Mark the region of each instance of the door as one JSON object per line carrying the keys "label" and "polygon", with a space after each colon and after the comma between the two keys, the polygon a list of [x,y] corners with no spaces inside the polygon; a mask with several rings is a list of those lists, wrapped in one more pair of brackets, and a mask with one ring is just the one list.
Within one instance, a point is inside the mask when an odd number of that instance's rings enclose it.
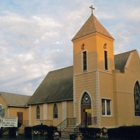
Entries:
{"label": "door", "polygon": [[81,122],[83,125],[87,125],[85,124],[90,125],[91,123],[91,110],[90,112],[91,108],[91,105],[82,105],[81,108]]}
{"label": "door", "polygon": [[91,123],[91,100],[89,95],[87,95],[89,94],[85,92],[83,95],[81,102],[81,124],[86,125],[90,125]]}
{"label": "door", "polygon": [[17,112],[18,121],[22,126],[23,122],[23,112]]}

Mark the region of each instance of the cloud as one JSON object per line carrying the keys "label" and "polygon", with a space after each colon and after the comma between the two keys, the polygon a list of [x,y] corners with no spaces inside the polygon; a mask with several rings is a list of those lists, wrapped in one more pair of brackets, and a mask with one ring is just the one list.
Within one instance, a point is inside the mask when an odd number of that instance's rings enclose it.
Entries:
{"label": "cloud", "polygon": [[[61,24],[57,22],[53,19],[46,17],[33,16],[29,18],[25,18],[19,14],[13,13],[9,11],[3,11],[4,16],[0,16],[0,20],[3,22],[0,22],[0,30],[3,32],[0,32],[0,43],[1,53],[0,51],[1,69],[0,67],[1,72],[0,76],[1,82],[0,80],[1,85],[0,88],[4,89],[4,88],[8,87],[7,91],[13,90],[12,87],[15,85],[25,82],[38,77],[44,76],[46,75],[48,71],[52,69],[54,64],[49,61],[51,60],[47,60],[45,56],[49,54],[50,46],[52,46],[48,44],[53,44],[51,40],[56,40],[53,38],[58,36],[57,31],[60,27],[61,29]],[[27,89],[29,86],[29,90],[32,87],[31,84],[27,83]],[[23,94],[25,91],[25,87],[22,92]],[[29,91],[29,94],[31,94],[31,91]],[[15,92],[17,89],[14,90]]]}
{"label": "cloud", "polygon": [[0,11],[0,66],[1,64],[0,71],[0,89],[1,91],[17,93],[32,94],[36,89],[45,76],[50,70],[54,70],[63,67],[69,66],[73,64],[73,45],[71,41],[73,37],[89,17],[91,13],[89,6],[94,3],[95,9],[94,14],[105,27],[112,35],[115,39],[115,53],[118,53],[132,49],[135,45],[135,49],[139,48],[140,42],[139,38],[140,32],[140,27],[139,29],[140,22],[139,13],[140,13],[138,5],[139,1],[135,0],[136,5],[132,1],[130,5],[125,2],[112,1],[108,3],[105,1],[95,1],[91,0],[83,1],[78,0],[74,1],[49,1],[43,0],[41,2],[37,0],[33,2],[25,1],[13,1],[8,4],[8,2],[4,1],[5,5],[0,2],[2,11]]}

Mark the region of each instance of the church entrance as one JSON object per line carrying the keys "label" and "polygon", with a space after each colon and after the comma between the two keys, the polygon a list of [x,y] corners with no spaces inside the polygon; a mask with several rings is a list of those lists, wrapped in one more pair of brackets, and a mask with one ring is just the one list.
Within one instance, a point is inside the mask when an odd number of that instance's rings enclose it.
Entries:
{"label": "church entrance", "polygon": [[18,121],[22,126],[23,122],[23,112],[17,112]]}
{"label": "church entrance", "polygon": [[81,102],[81,123],[84,125],[90,125],[91,123],[91,100],[89,95],[87,95],[89,94],[85,92],[83,95]]}

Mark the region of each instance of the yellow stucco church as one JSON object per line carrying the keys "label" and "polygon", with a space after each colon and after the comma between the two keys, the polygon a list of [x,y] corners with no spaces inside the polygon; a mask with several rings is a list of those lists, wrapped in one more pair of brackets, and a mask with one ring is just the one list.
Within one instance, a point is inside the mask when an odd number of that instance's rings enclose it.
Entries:
{"label": "yellow stucco church", "polygon": [[[137,50],[133,50],[126,52],[120,54],[114,55],[114,39],[98,20],[92,13],[84,24],[72,39],[73,45],[73,66],[71,66],[49,72],[31,97],[27,98],[21,109],[20,103],[17,108],[18,112],[23,112],[22,121],[27,120],[29,126],[36,125],[42,123],[48,125],[58,126],[67,119],[67,123],[72,123],[76,126],[86,122],[89,127],[95,127],[100,128],[105,127],[110,128],[125,125],[140,125],[140,58]],[[8,109],[6,112],[7,105],[4,98],[0,95],[0,103],[5,110],[5,117],[16,117],[17,115],[16,111],[8,113]],[[11,106],[12,110],[16,107]],[[13,115],[11,114],[16,113]]]}

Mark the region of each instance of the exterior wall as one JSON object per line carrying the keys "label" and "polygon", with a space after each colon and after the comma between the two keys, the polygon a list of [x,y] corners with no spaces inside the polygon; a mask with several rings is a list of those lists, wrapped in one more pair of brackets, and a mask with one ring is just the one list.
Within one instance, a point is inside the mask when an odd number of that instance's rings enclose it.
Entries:
{"label": "exterior wall", "polygon": [[48,104],[48,118],[49,120],[53,120],[53,126],[55,126],[59,125],[62,121],[62,102],[58,102],[60,103],[56,103],[58,108],[58,118],[53,118],[53,108],[55,103],[52,103]]}
{"label": "exterior wall", "polygon": [[39,105],[40,109],[40,119],[36,119],[36,109],[37,105],[31,105],[29,108],[30,111],[29,114],[30,121],[29,119],[30,125],[31,126],[41,124],[41,122],[46,125],[51,126],[51,125],[56,126],[58,126],[61,122],[67,118],[73,118],[73,101],[66,101],[64,102],[56,102],[57,108],[58,106],[58,118],[54,118],[53,115],[53,111],[54,105],[55,103],[43,104]]}
{"label": "exterior wall", "polygon": [[9,117],[7,118],[17,118],[17,112],[22,112],[23,114],[23,123],[24,125],[28,125],[29,121],[28,114],[28,108],[16,108],[10,107],[8,108],[9,110]]}
{"label": "exterior wall", "polygon": [[[73,66],[74,72],[74,115],[76,118],[76,123],[77,125],[81,123],[81,99],[85,91],[86,92],[87,92],[91,98],[92,101],[94,100],[95,101],[96,95],[96,86],[95,88],[96,82],[95,75],[96,75],[94,70],[97,68],[97,63],[96,40],[95,34],[94,34],[87,36],[80,39],[75,40],[73,46],[74,68]],[[83,71],[83,60],[82,55],[83,51],[88,51],[87,52],[87,71]],[[92,116],[96,116],[96,106],[95,102],[93,102],[92,106],[91,104]],[[84,49],[84,50],[81,49],[81,47],[83,43],[85,44]]]}
{"label": "exterior wall", "polygon": [[100,83],[100,103],[101,103],[100,107],[102,108],[102,102],[101,100],[104,99],[110,99],[111,101],[111,116],[102,116],[102,109],[100,110],[101,118],[101,126],[99,127],[110,127],[115,126],[115,122],[116,116],[114,114],[114,106],[113,108],[114,101],[114,97],[113,86],[113,82],[112,73],[106,72],[102,72],[101,70],[99,78]]}
{"label": "exterior wall", "polygon": [[47,120],[48,116],[47,118],[48,114],[47,112],[48,108],[48,104],[43,104],[43,120]]}
{"label": "exterior wall", "polygon": [[[41,104],[37,105],[31,105],[31,111],[30,109],[31,113],[31,117],[32,115],[30,122],[30,124],[31,126],[40,124],[43,122],[40,120],[43,120],[43,105]],[[36,107],[39,106],[40,108],[40,119],[37,119],[36,116]]]}
{"label": "exterior wall", "polygon": [[[77,124],[81,123],[81,99],[85,91],[88,93],[91,98],[91,116],[93,117],[97,117],[97,124],[93,126],[96,127],[100,127],[103,123],[103,118],[101,121],[101,105],[100,92],[103,94],[102,88],[106,87],[105,86],[104,83],[102,87],[101,87],[99,82],[107,79],[108,78],[103,76],[101,71],[105,72],[104,61],[104,51],[105,49],[108,53],[108,69],[107,73],[111,73],[114,68],[114,55],[113,40],[98,33],[93,33],[93,34],[83,37],[74,41],[73,43],[74,71],[74,116],[75,116],[77,120]],[[87,70],[83,72],[83,60],[82,55],[83,51],[87,51]],[[107,95],[108,94],[112,94],[113,97],[113,89],[110,90],[112,91],[108,93],[106,90]],[[85,50],[81,49],[81,47],[83,43],[85,44],[84,49]],[[106,48],[103,47],[105,43],[107,44]],[[114,122],[112,121],[111,126]],[[112,76],[110,78],[112,81]]]}
{"label": "exterior wall", "polygon": [[90,72],[88,73],[89,72],[85,73],[83,76],[83,74],[75,75],[75,94],[76,92],[75,97],[75,112],[77,123],[77,124],[81,123],[81,100],[84,93],[85,92],[87,92],[89,95],[91,99],[91,103],[92,117],[96,116],[96,100],[95,102],[96,98],[96,76],[95,78],[96,73],[94,72]]}
{"label": "exterior wall", "polygon": [[114,77],[116,80],[114,93],[116,97],[116,104],[118,121],[117,125],[119,126],[126,125],[140,125],[140,117],[136,116],[135,117],[134,110],[134,86],[137,80],[140,84],[140,74],[139,76],[140,68],[140,63],[138,54],[136,51],[132,53],[131,54],[128,61],[126,65],[125,72],[126,73],[114,73]]}
{"label": "exterior wall", "polygon": [[73,101],[68,101],[67,104],[67,118],[74,118],[74,114],[73,109],[74,108],[73,105]]}
{"label": "exterior wall", "polygon": [[28,115],[29,111],[28,108],[24,108],[14,107],[7,107],[7,103],[5,101],[2,97],[1,95],[0,97],[0,103],[2,106],[4,110],[5,108],[5,116],[3,117],[8,118],[17,118],[17,112],[22,112],[23,114],[23,123],[26,124],[24,123],[28,124],[28,120],[29,120],[28,116],[30,115]]}
{"label": "exterior wall", "polygon": [[5,108],[5,117],[8,117],[8,113],[7,104],[1,95],[0,96],[0,103],[2,106],[4,110]]}
{"label": "exterior wall", "polygon": [[[88,51],[87,52],[87,68],[88,70],[86,71],[93,71],[91,70],[96,69],[97,65],[97,61],[96,57],[97,59],[96,44],[96,37],[92,35],[91,37],[91,35],[87,37],[83,37],[82,39],[76,39],[78,40],[74,41],[73,48],[73,54],[74,60],[73,58],[74,62],[73,61],[74,65],[74,68],[73,66],[74,71],[74,75],[77,74],[83,73],[82,62],[83,62],[82,59],[82,55],[83,51]],[[84,49],[84,50],[81,49],[81,47],[83,43],[85,44]]]}
{"label": "exterior wall", "polygon": [[17,116],[17,112],[22,112],[23,114],[23,120],[25,117],[25,108],[17,108],[9,107],[9,118],[16,118]]}
{"label": "exterior wall", "polygon": [[67,102],[65,101],[66,102],[62,102],[62,110],[61,108],[62,112],[62,121],[64,121],[67,117]]}
{"label": "exterior wall", "polygon": [[[97,52],[98,62],[98,67],[96,67],[100,70],[105,70],[104,59],[104,51],[107,51],[108,55],[107,53],[108,61],[108,70],[106,71],[111,72],[112,72],[113,69],[114,71],[114,49],[113,40],[98,33],[96,37]],[[106,42],[106,46],[104,49],[104,45]]]}

